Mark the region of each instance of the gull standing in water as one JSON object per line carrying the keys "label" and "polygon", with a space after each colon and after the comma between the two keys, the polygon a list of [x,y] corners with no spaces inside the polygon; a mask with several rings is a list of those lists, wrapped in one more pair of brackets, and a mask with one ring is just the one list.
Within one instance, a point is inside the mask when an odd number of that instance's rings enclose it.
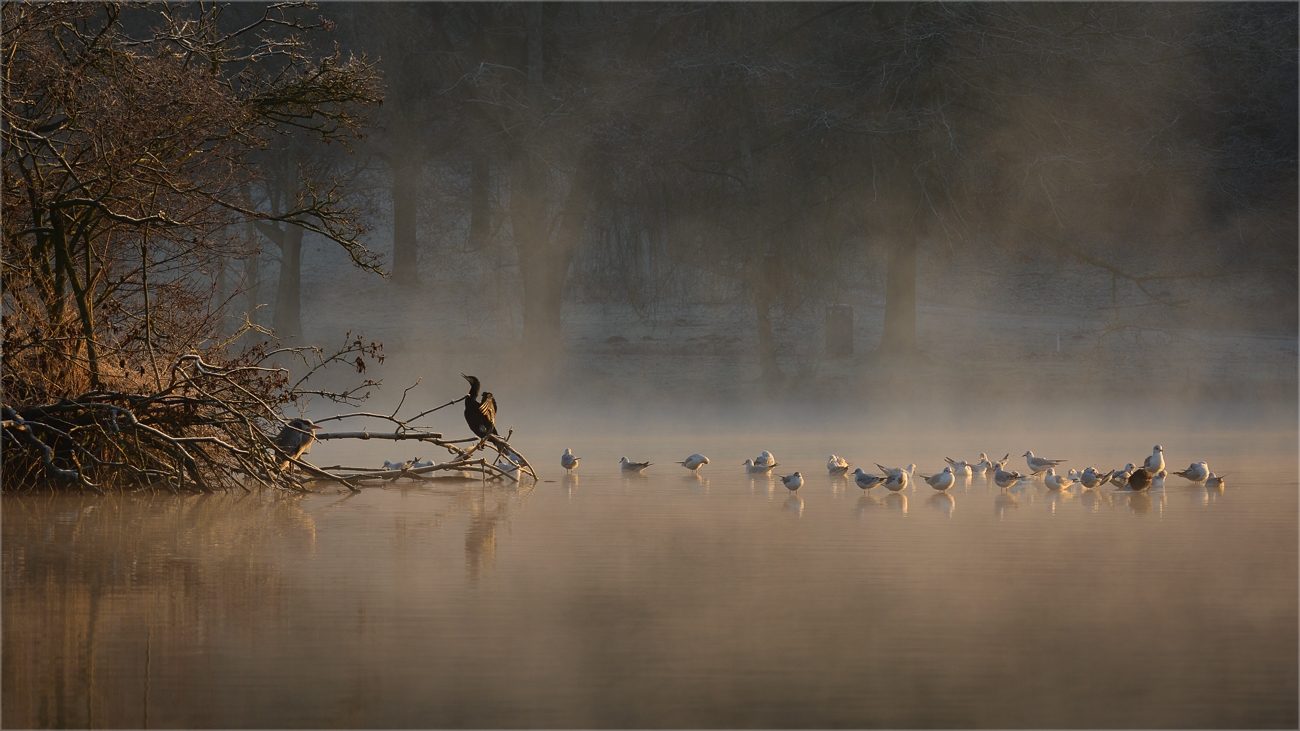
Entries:
{"label": "gull standing in water", "polygon": [[883,483],[885,488],[892,492],[898,492],[908,488],[910,472],[902,470],[894,472],[884,471],[888,472],[886,481]]}
{"label": "gull standing in water", "polygon": [[1204,487],[1211,489],[1219,490],[1224,488],[1226,484],[1224,480],[1224,476],[1217,476],[1214,472],[1209,472]]}
{"label": "gull standing in water", "polygon": [[748,458],[743,464],[747,473],[761,473],[770,474],[771,470],[777,466],[777,463],[767,464],[769,465],[758,464]]}
{"label": "gull standing in water", "polygon": [[1048,468],[1054,467],[1068,460],[1055,460],[1036,457],[1031,451],[1027,451],[1023,455],[1026,459],[1028,466],[1032,473],[1036,474],[1042,472]]}
{"label": "gull standing in water", "polygon": [[578,467],[580,458],[574,456],[570,448],[566,448],[564,454],[561,456],[560,461],[562,467],[567,470],[572,470]]}
{"label": "gull standing in water", "polygon": [[703,465],[709,464],[709,459],[705,456],[696,452],[685,459],[687,460],[678,463],[690,470],[695,471],[699,469]]}
{"label": "gull standing in water", "polygon": [[973,472],[971,465],[966,460],[955,461],[945,456],[945,461],[951,466],[951,470],[954,475],[968,477],[972,476]]}
{"label": "gull standing in water", "polygon": [[914,463],[909,465],[905,468],[893,468],[885,467],[877,462],[877,465],[886,475],[891,476],[897,475],[901,473],[906,473],[909,477],[915,474],[916,466]]}
{"label": "gull standing in water", "polygon": [[1113,470],[1103,475],[1090,466],[1084,470],[1079,479],[1080,484],[1087,489],[1091,489],[1107,483],[1115,472]]}
{"label": "gull standing in water", "polygon": [[1154,490],[1165,488],[1165,479],[1168,474],[1166,470],[1162,469],[1153,476],[1150,487]]}
{"label": "gull standing in water", "polygon": [[1208,469],[1207,463],[1203,461],[1190,464],[1186,470],[1173,472],[1173,474],[1183,477],[1193,482],[1202,482],[1206,480],[1211,473]]}
{"label": "gull standing in water", "polygon": [[994,471],[998,468],[1004,466],[1009,459],[1009,452],[1001,461],[995,461],[988,457],[986,453],[980,452],[980,461],[973,468],[975,472],[982,474],[990,473]]}
{"label": "gull standing in water", "polygon": [[782,483],[791,491],[794,492],[800,489],[803,484],[803,479],[801,473],[797,471],[795,473],[781,478]]}
{"label": "gull standing in water", "polygon": [[754,461],[755,466],[768,467],[776,466],[777,462],[771,452],[764,450]]}
{"label": "gull standing in water", "polygon": [[1008,488],[1016,484],[1023,476],[1019,472],[1013,471],[1007,472],[1000,466],[994,471],[994,478],[995,484],[1002,488]]}
{"label": "gull standing in water", "polygon": [[844,475],[848,470],[851,465],[841,457],[831,454],[828,459],[827,465],[828,471],[830,475]]}
{"label": "gull standing in water", "polygon": [[1144,462],[1144,468],[1153,475],[1158,472],[1165,469],[1165,462],[1161,445],[1158,444],[1153,447],[1152,455],[1146,458]]}
{"label": "gull standing in water", "polygon": [[1129,479],[1135,469],[1134,463],[1127,463],[1124,469],[1113,471],[1109,483],[1120,489],[1127,489]]}
{"label": "gull standing in water", "polygon": [[1048,468],[1046,472],[1045,482],[1050,489],[1057,490],[1068,488],[1075,481],[1066,476],[1057,475],[1054,468]]}
{"label": "gull standing in water", "polygon": [[886,481],[886,478],[866,473],[861,468],[857,468],[854,473],[854,480],[856,485],[864,490],[868,490]]}
{"label": "gull standing in water", "polygon": [[953,472],[953,468],[950,466],[944,468],[943,472],[931,476],[919,475],[926,483],[936,490],[942,491],[946,490],[954,484],[956,479]]}
{"label": "gull standing in water", "polygon": [[634,462],[630,461],[624,456],[620,461],[622,471],[641,472],[653,463],[646,462]]}

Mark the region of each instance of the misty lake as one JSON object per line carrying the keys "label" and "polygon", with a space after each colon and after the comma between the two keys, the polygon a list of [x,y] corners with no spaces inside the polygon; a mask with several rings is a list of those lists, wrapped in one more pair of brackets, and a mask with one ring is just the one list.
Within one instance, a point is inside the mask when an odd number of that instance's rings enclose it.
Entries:
{"label": "misty lake", "polygon": [[[1117,467],[1150,451],[1146,435],[1100,430],[1067,450],[1027,425],[995,436],[989,428],[934,441],[880,431],[853,437],[759,432],[723,434],[698,427],[515,442],[537,463],[543,482],[516,486],[469,481],[401,482],[352,495],[324,486],[319,494],[117,495],[5,495],[3,499],[3,714],[6,727],[1292,727],[1297,723],[1297,488],[1295,431],[1161,435],[1172,470],[1202,458],[1230,478],[1221,492],[1171,476],[1162,492],[1051,491],[1040,481],[1001,490],[978,476],[939,495],[925,485],[895,494],[828,477],[824,464],[831,450],[864,467],[919,462],[924,472],[983,451],[1068,455],[1071,466]],[[763,449],[774,450],[784,473],[801,470],[807,483],[794,497],[775,479],[746,476],[739,463]],[[354,444],[314,454],[317,464],[379,457]],[[621,455],[656,462],[643,476],[626,476],[616,466]],[[673,463],[695,450],[712,459],[696,476]],[[564,474],[556,462],[565,445],[584,458],[576,474]]]}

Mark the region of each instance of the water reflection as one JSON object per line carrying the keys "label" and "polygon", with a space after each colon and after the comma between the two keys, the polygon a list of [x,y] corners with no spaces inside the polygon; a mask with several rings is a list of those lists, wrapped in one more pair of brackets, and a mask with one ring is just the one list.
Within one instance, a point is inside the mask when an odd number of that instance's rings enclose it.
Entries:
{"label": "water reflection", "polygon": [[869,511],[886,506],[883,500],[864,491],[858,500],[856,506],[856,513],[859,518]]}
{"label": "water reflection", "polygon": [[1091,512],[1098,512],[1102,506],[1109,504],[1108,496],[1105,496],[1096,489],[1084,489],[1080,495],[1080,502],[1085,509]]}
{"label": "water reflection", "polygon": [[695,492],[705,494],[708,492],[709,478],[701,475],[698,471],[691,471],[690,474],[682,478],[692,489]]}
{"label": "water reflection", "polygon": [[1015,494],[1007,490],[1003,490],[994,496],[994,511],[996,516],[1000,519],[1004,518],[1008,511],[1018,507],[1019,502]]}
{"label": "water reflection", "polygon": [[955,504],[955,498],[945,491],[932,494],[926,501],[927,506],[937,509],[951,519]]}
{"label": "water reflection", "polygon": [[[3,711],[6,726],[217,727],[872,727],[993,725],[1019,727],[1192,725],[1209,716],[1230,727],[1295,726],[1296,490],[1235,488],[1231,503],[1198,486],[1145,494],[1096,489],[1054,496],[1037,482],[1005,491],[983,479],[971,482],[957,514],[954,493],[859,492],[852,519],[821,483],[792,494],[772,479],[715,472],[699,479],[673,471],[627,479],[612,471],[554,475],[556,486],[400,483],[355,494],[4,498]],[[1100,619],[1112,606],[1161,619],[1129,634]],[[915,678],[930,678],[962,690],[936,697]],[[991,656],[1010,672],[980,675]],[[1077,545],[1106,546],[1078,563]],[[921,513],[901,521],[912,498],[923,502]],[[1132,677],[1143,677],[1143,694],[1128,695]],[[1285,548],[1259,559],[1261,542]],[[1212,540],[1214,552],[1185,549]],[[778,489],[761,499],[759,481]]]}
{"label": "water reflection", "polygon": [[1135,514],[1144,515],[1150,512],[1153,504],[1150,495],[1144,491],[1139,492],[1130,492],[1126,493],[1126,500],[1129,511]]}
{"label": "water reflection", "polygon": [[1224,492],[1226,488],[1221,484],[1214,486],[1200,486],[1194,489],[1198,495],[1201,504],[1207,506],[1217,502]]}
{"label": "water reflection", "polygon": [[791,494],[784,502],[783,506],[785,510],[794,515],[801,517],[804,509],[804,501],[796,494]]}
{"label": "water reflection", "polygon": [[1064,503],[1071,501],[1074,497],[1073,493],[1064,489],[1053,489],[1047,488],[1045,499],[1049,514],[1055,515],[1059,507]]}
{"label": "water reflection", "polygon": [[908,501],[907,496],[899,492],[891,492],[884,498],[886,506],[892,509],[900,511],[905,515],[907,512]]}

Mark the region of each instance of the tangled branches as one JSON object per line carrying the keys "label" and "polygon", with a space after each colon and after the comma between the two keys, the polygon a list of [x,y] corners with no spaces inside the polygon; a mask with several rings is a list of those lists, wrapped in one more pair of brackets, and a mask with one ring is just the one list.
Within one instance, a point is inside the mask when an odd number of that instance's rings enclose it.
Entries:
{"label": "tangled branches", "polygon": [[[317,395],[342,404],[359,404],[378,383],[368,380],[344,392],[311,388],[310,378],[331,363],[344,362],[363,370],[366,359],[382,359],[382,346],[355,336],[331,356],[311,348],[254,349],[228,365],[213,364],[197,354],[182,355],[169,367],[164,386],[147,394],[97,389],[51,403],[21,407],[3,406],[4,489],[30,489],[54,483],[99,492],[109,489],[144,488],[202,492],[258,486],[301,490],[308,481],[336,481],[356,491],[363,482],[400,476],[381,471],[350,469],[324,470],[280,450],[274,438],[286,422],[280,415],[284,407]],[[486,478],[514,478],[523,471],[537,478],[525,459],[505,443],[485,445],[481,439],[443,440],[441,434],[414,429],[394,414],[384,417],[398,424],[397,432],[379,438],[414,439],[448,449],[450,461],[409,470],[414,476],[437,470],[478,471]],[[267,364],[287,356],[301,358],[311,367],[292,383],[287,369]],[[375,438],[364,432],[320,434],[319,439]],[[492,464],[478,454],[486,447],[497,448],[499,459]],[[360,412],[331,418],[367,416]],[[279,468],[287,461],[293,466],[286,471]]]}

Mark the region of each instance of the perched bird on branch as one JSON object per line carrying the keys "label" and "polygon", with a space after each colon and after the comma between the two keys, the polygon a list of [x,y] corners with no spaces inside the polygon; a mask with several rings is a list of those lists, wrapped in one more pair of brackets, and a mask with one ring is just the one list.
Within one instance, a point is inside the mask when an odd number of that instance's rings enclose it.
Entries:
{"label": "perched bird on branch", "polygon": [[[310,446],[315,440],[313,432],[322,428],[306,418],[296,418],[289,421],[275,439],[275,445],[292,459],[299,459],[302,455],[310,450]],[[291,463],[288,459],[282,459],[279,464],[279,471],[287,470]]]}
{"label": "perched bird on branch", "polygon": [[481,386],[478,377],[461,374],[469,383],[470,390],[465,398],[464,414],[467,424],[473,433],[480,438],[498,435],[495,425],[495,418],[497,407],[494,397],[490,392],[483,392],[481,400],[479,396]]}

